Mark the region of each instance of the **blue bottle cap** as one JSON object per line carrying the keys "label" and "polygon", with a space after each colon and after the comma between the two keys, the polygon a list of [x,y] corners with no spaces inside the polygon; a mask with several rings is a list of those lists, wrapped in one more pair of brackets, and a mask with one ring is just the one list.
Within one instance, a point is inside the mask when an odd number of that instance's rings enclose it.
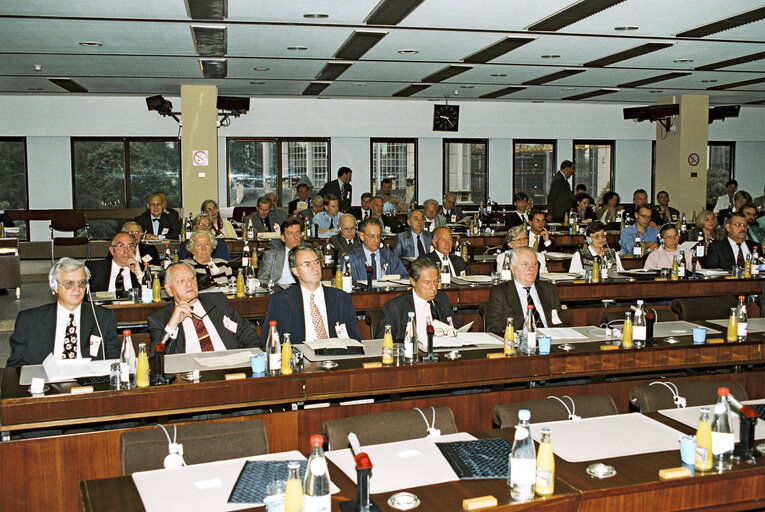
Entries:
{"label": "blue bottle cap", "polygon": [[530,419],[530,411],[527,409],[522,409],[518,411],[518,416],[519,420],[524,421],[529,421]]}
{"label": "blue bottle cap", "polygon": [[408,317],[410,318],[414,318],[415,316],[415,312],[410,311],[409,313],[408,311]]}

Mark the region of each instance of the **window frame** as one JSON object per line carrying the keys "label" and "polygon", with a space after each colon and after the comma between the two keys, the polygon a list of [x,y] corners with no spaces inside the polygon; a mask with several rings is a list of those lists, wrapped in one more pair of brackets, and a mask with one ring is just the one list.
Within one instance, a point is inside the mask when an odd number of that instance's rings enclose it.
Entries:
{"label": "window frame", "polygon": [[[516,153],[515,149],[517,144],[550,144],[553,146],[552,155],[553,165],[552,174],[548,177],[551,181],[554,173],[558,171],[557,167],[559,166],[558,159],[558,139],[531,139],[521,138],[519,139],[512,139],[511,181],[511,200],[516,192],[516,167],[515,163]],[[549,191],[549,181],[548,183],[548,190],[545,191],[544,196],[544,203],[538,204],[534,203],[535,207],[547,206],[546,202]],[[524,192],[528,194],[525,190]]]}
{"label": "window frame", "polygon": [[[616,139],[605,139],[601,140],[597,139],[576,139],[572,141],[572,155],[571,160],[574,165],[574,173],[572,176],[573,185],[572,190],[576,187],[576,173],[577,163],[575,158],[577,145],[608,145],[611,147],[610,162],[610,173],[609,180],[611,184],[611,191],[616,191],[616,184],[615,180],[616,176],[616,164],[615,153]],[[595,201],[597,201],[598,197],[592,193],[593,191],[589,190],[588,195]]]}
{"label": "window frame", "polygon": [[380,193],[375,191],[374,170],[374,143],[414,143],[414,192],[413,197],[418,203],[419,195],[419,150],[418,146],[419,138],[405,138],[371,137],[369,145],[369,153],[370,157],[369,164],[370,187],[369,192],[374,196]]}
{"label": "window frame", "polygon": [[[490,196],[489,181],[489,138],[442,138],[442,198],[449,192],[448,173],[446,162],[446,156],[447,144],[453,143],[458,144],[484,144],[485,148],[484,155],[484,176],[485,190],[483,202],[486,202]],[[472,186],[472,176],[471,178],[471,188]]]}
{"label": "window frame", "polygon": [[[0,136],[0,142],[19,142],[23,143],[24,149],[24,165],[25,187],[25,204],[24,208],[17,209],[11,208],[7,209],[12,212],[16,211],[28,213],[30,211],[29,176],[28,145],[26,136],[21,136],[17,137],[13,136]],[[23,223],[26,225],[26,230],[27,236],[26,240],[30,240],[29,233],[30,225],[28,219],[19,220],[13,219],[15,224],[16,222]]]}

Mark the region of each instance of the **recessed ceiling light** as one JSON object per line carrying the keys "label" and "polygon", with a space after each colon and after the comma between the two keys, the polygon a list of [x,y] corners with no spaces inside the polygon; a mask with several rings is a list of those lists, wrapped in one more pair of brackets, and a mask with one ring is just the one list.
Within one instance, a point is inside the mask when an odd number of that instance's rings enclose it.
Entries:
{"label": "recessed ceiling light", "polygon": [[256,71],[268,71],[271,69],[268,67],[254,67],[256,68],[252,68]]}
{"label": "recessed ceiling light", "polygon": [[40,71],[42,70],[42,65],[40,64],[34,64],[34,70],[39,72]]}
{"label": "recessed ceiling light", "polygon": [[463,89],[471,89],[475,87],[472,85],[461,85],[460,88]]}
{"label": "recessed ceiling light", "polygon": [[620,26],[614,27],[614,30],[619,31],[634,31],[639,29],[639,26],[628,25],[626,26]]}
{"label": "recessed ceiling light", "polygon": [[29,91],[42,91],[45,89],[41,88],[28,88]]}
{"label": "recessed ceiling light", "polygon": [[545,54],[547,55],[542,55],[541,58],[546,59],[556,59],[561,57],[560,55],[554,54]]}
{"label": "recessed ceiling light", "polygon": [[568,87],[563,89],[565,91],[570,91],[576,89],[572,87]]}
{"label": "recessed ceiling light", "polygon": [[505,77],[508,75],[504,73],[493,73],[489,76],[494,77]]}
{"label": "recessed ceiling light", "polygon": [[353,84],[355,85],[353,86],[362,87],[368,85],[365,83],[358,82]]}
{"label": "recessed ceiling light", "polygon": [[679,58],[681,59],[676,59],[672,61],[675,63],[690,63],[695,61],[693,59],[685,58]]}
{"label": "recessed ceiling light", "polygon": [[286,50],[295,51],[304,51],[308,50],[308,47],[302,46],[291,46],[286,48],[288,49]]}
{"label": "recessed ceiling light", "polygon": [[704,79],[706,80],[701,80],[702,83],[715,83],[718,81],[714,79]]}
{"label": "recessed ceiling light", "polygon": [[264,85],[267,83],[264,81],[250,81],[249,83],[253,85]]}
{"label": "recessed ceiling light", "polygon": [[660,93],[664,92],[662,90],[658,90],[654,89],[655,90],[649,90],[649,93],[654,94]]}
{"label": "recessed ceiling light", "polygon": [[305,13],[304,12],[303,17],[307,19],[324,19],[329,18],[329,15],[325,13],[321,13],[317,12],[315,13]]}
{"label": "recessed ceiling light", "polygon": [[89,47],[99,47],[103,45],[101,42],[91,41],[82,41],[78,43],[80,46]]}
{"label": "recessed ceiling light", "polygon": [[418,50],[414,49],[400,49],[402,50],[398,50],[398,52],[399,54],[410,55],[418,54],[419,52]]}
{"label": "recessed ceiling light", "polygon": [[532,103],[544,103],[544,101],[542,100],[533,100]]}

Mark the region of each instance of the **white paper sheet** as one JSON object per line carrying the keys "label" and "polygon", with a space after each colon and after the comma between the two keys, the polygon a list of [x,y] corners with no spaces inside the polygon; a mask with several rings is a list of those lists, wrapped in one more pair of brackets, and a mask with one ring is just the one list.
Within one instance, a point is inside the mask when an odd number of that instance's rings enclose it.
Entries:
{"label": "white paper sheet", "polygon": [[373,340],[365,340],[361,343],[364,349],[364,355],[317,355],[310,346],[303,344],[297,345],[293,348],[303,353],[305,359],[312,362],[316,362],[329,360],[353,359],[358,358],[381,357],[382,353],[382,339],[377,339]]}
{"label": "white paper sheet", "polygon": [[[749,333],[756,333],[765,331],[765,318],[748,318],[747,325],[747,329]],[[713,320],[708,320],[707,323],[709,323],[720,326],[726,329],[728,324],[728,319],[717,319]]]}
{"label": "white paper sheet", "polygon": [[466,283],[479,283],[483,284],[492,282],[492,277],[483,275],[472,275],[470,276],[467,275],[463,276],[456,276],[452,277],[452,280],[458,283],[462,281]]}
{"label": "white paper sheet", "polygon": [[42,365],[46,375],[46,382],[50,383],[65,382],[74,380],[81,377],[105,376],[110,374],[110,367],[112,363],[118,363],[119,359],[107,359],[109,360],[86,358],[81,358],[66,360],[55,359],[52,353],[45,358]]}
{"label": "white paper sheet", "polygon": [[540,279],[547,281],[554,282],[570,280],[578,279],[581,275],[577,273],[558,273],[544,272],[540,272]]}
{"label": "white paper sheet", "polygon": [[531,424],[532,436],[538,443],[541,438],[541,427],[550,427],[554,453],[569,462],[578,462],[595,461],[617,457],[679,449],[678,440],[682,433],[639,413],[632,413],[588,418],[576,421],[569,420]]}
{"label": "white paper sheet", "polygon": [[[671,321],[667,322],[658,322],[654,324],[654,337],[683,336],[692,336],[694,327],[702,327],[702,325],[684,321]],[[707,327],[707,335],[720,333],[720,331]]]}
{"label": "white paper sheet", "polygon": [[247,348],[245,349],[235,349],[217,352],[183,353],[166,355],[164,359],[165,369],[165,373],[170,374],[183,373],[194,370],[204,370],[249,367],[251,355],[263,352],[258,348]]}
{"label": "white paper sheet", "polygon": [[[370,486],[371,495],[459,480],[459,479],[434,442],[453,441],[466,441],[476,439],[466,432],[440,436],[437,440],[424,438],[370,446],[362,446],[362,450],[368,454],[373,465],[373,470]],[[336,465],[356,484],[355,464],[350,449],[326,451],[327,458]]]}
{"label": "white paper sheet", "polygon": [[544,253],[546,259],[551,260],[567,260],[572,258],[573,253],[568,253],[551,251]]}
{"label": "white paper sheet", "polygon": [[[475,348],[489,348],[495,346],[502,346],[504,342],[500,337],[492,333],[470,332],[460,332],[456,337],[442,336],[434,336],[433,344],[435,349],[446,349],[461,348],[465,346],[475,346]],[[420,340],[420,350],[424,351],[428,350],[426,341]]]}
{"label": "white paper sheet", "polygon": [[[693,428],[698,427],[701,406],[693,406],[693,407],[659,410],[658,412],[663,415]],[[740,442],[739,429],[739,424],[740,420],[739,415],[733,411],[730,416],[732,429],[734,433],[736,442]],[[765,439],[765,422],[760,418],[755,429],[755,440],[761,440]],[[747,401],[741,402],[745,404],[761,404],[765,403],[765,399]],[[713,408],[715,404],[710,404],[705,407]]]}
{"label": "white paper sheet", "polygon": [[571,328],[538,328],[538,335],[545,335],[550,336],[552,340],[561,340],[565,339],[570,340],[587,340],[587,336]]}

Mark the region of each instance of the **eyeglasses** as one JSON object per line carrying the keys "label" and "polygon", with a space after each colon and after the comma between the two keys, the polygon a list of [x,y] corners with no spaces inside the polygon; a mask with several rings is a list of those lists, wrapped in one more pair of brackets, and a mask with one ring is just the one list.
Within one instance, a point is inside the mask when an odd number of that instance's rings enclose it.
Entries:
{"label": "eyeglasses", "polygon": [[591,239],[605,239],[606,237],[607,236],[603,233],[597,233],[589,235]]}
{"label": "eyeglasses", "polygon": [[135,243],[126,244],[120,243],[116,243],[118,244],[112,244],[111,247],[122,249],[133,249],[137,248]]}
{"label": "eyeglasses", "polygon": [[362,232],[365,236],[366,237],[373,239],[380,239],[381,237],[381,235],[377,234],[370,234]]}
{"label": "eyeglasses", "polygon": [[316,259],[311,261],[301,263],[295,266],[300,267],[301,267],[306,270],[307,270],[312,267],[316,267],[320,266],[320,260]]}
{"label": "eyeglasses", "polygon": [[444,337],[456,337],[458,333],[458,331],[454,328],[450,328],[446,329],[439,327],[434,329],[434,334],[435,336]]}
{"label": "eyeglasses", "polygon": [[76,286],[80,288],[84,288],[87,286],[88,282],[87,280],[80,280],[78,281],[56,281],[60,284],[67,290],[69,290]]}
{"label": "eyeglasses", "polygon": [[731,223],[732,226],[738,228],[748,227],[748,224],[746,223]]}

